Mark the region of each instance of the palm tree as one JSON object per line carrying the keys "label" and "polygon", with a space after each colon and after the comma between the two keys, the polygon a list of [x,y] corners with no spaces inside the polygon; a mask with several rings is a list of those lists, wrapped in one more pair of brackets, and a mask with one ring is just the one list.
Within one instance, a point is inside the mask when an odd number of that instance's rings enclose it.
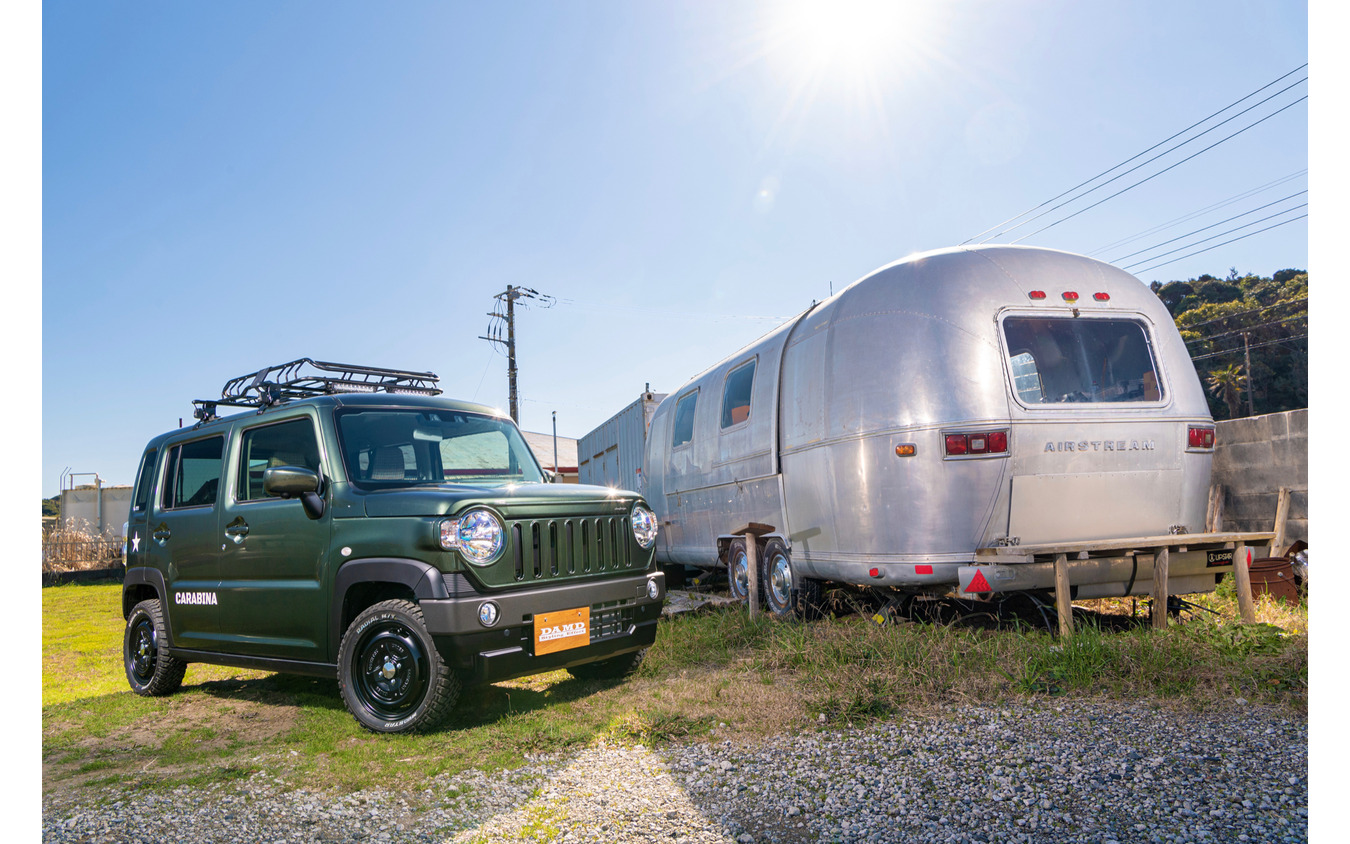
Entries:
{"label": "palm tree", "polygon": [[1211,372],[1208,381],[1209,386],[1213,393],[1227,405],[1230,419],[1238,418],[1240,412],[1242,391],[1246,386],[1247,378],[1236,363],[1227,367]]}

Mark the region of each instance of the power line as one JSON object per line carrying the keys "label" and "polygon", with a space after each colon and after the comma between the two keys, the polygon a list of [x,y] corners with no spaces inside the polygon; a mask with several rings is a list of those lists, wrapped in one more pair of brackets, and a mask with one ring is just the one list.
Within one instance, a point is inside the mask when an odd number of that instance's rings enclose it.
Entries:
{"label": "power line", "polygon": [[[1309,98],[1305,95],[1222,139],[1163,169],[1119,191],[1016,240],[1011,242],[1015,244],[1041,233],[1123,194],[1207,152]],[[1068,202],[1055,207],[1061,207]],[[1038,216],[1044,216],[1048,211]]]}
{"label": "power line", "polygon": [[1279,301],[1263,307],[1251,309],[1235,312],[1198,323],[1177,327],[1181,330],[1190,330],[1234,317],[1259,312],[1276,308],[1286,304],[1290,304],[1302,301],[1307,301],[1307,295]]}
{"label": "power line", "polygon": [[1280,325],[1290,322],[1307,319],[1307,313],[1288,317],[1281,320],[1253,325],[1227,331],[1218,334],[1200,337],[1185,341],[1186,345],[1203,342],[1209,342],[1226,337],[1251,332],[1263,328]]}
{"label": "power line", "polygon": [[1242,352],[1246,349],[1255,349],[1278,344],[1294,340],[1306,339],[1309,335],[1303,334],[1290,337],[1281,338],[1245,347],[1240,346],[1216,352],[1191,357],[1192,361],[1197,361],[1229,354]]}
{"label": "power line", "polygon": [[1299,217],[1277,223],[1259,230],[1192,253],[1139,270],[1136,274],[1146,272],[1201,254],[1264,232],[1305,218],[1309,215],[1305,214]]}
{"label": "power line", "polygon": [[[1220,233],[1171,250],[1153,256],[1149,258],[1138,261],[1122,268],[1128,270],[1140,265],[1174,253],[1215,239],[1261,223],[1292,212],[1293,211],[1308,207],[1308,203],[1305,203],[1276,213]],[[1152,251],[1150,250],[1141,250],[1144,251]],[[1166,244],[1158,244],[1160,246]],[[1308,216],[1306,214],[1302,216]]]}
{"label": "power line", "polygon": [[[1109,263],[1117,263],[1128,258],[1145,253],[1177,241],[1208,230],[1217,226],[1236,220],[1277,204],[1307,193],[1306,189],[1301,191],[1234,216],[1188,233],[1120,257],[1110,260]],[[1297,207],[1307,207],[1307,202]],[[1286,210],[1296,210],[1291,208]]]}
{"label": "power line", "polygon": [[1199,210],[1098,248],[1086,254],[1093,257],[1114,248],[1119,247],[1204,215],[1280,185],[1307,174],[1309,170],[1305,169],[1249,190]]}
{"label": "power line", "polygon": [[[1083,187],[1137,159],[1181,136],[1228,110],[1287,78],[1287,77],[1307,68],[1308,64],[1306,63],[1283,75],[1219,110],[1201,120],[1196,122],[1182,130],[1137,154],[1073,187],[1050,199],[1045,201],[1034,207],[1012,217],[1007,220],[981,232],[963,242],[961,246],[987,234],[994,229],[999,228],[1046,206]],[[1184,143],[1187,143],[1199,137],[1206,133],[1202,133],[1190,139]],[[1292,85],[1271,96],[1273,97],[1294,86]],[[1223,124],[1221,123],[1205,131],[1207,132],[1212,130]],[[1262,103],[1258,103],[1243,112],[1249,111]],[[1306,80],[1306,77],[1298,83],[1293,83],[1296,85]],[[993,235],[996,237],[1007,232],[1000,232],[999,235]],[[1055,209],[1050,209],[1043,213],[1047,213]],[[1018,226],[1023,225],[1031,220],[1028,220]],[[1233,115],[1236,117],[1241,115]],[[1138,169],[1137,167],[1132,169]],[[1114,177],[1119,178],[1120,176]]]}

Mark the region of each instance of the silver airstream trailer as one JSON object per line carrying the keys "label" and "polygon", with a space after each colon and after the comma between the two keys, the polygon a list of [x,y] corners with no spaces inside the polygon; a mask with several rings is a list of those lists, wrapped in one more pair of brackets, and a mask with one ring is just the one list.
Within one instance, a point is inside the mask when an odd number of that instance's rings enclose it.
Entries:
{"label": "silver airstream trailer", "polygon": [[[1055,587],[1055,571],[1046,551],[1068,549],[1070,583],[1077,598],[1149,593],[1153,559],[1124,538],[1203,533],[1215,429],[1198,377],[1169,312],[1146,284],[1115,267],[1082,256],[1040,248],[992,246],[948,249],[913,256],[876,270],[690,380],[659,404],[646,441],[644,493],[661,520],[657,560],[706,568],[727,566],[733,594],[747,594],[745,532],[759,535],[759,575],[767,605],[776,615],[809,614],[823,581],[932,593],[1036,590]],[[1211,591],[1234,555],[1180,545],[1170,559],[1168,594]]]}

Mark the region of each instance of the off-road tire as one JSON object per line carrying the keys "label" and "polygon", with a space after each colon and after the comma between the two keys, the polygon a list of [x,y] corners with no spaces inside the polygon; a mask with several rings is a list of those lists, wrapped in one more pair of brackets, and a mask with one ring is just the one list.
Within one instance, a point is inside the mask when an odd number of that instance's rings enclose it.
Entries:
{"label": "off-road tire", "polygon": [[167,636],[159,599],[148,599],[135,605],[128,617],[124,634],[124,668],[131,689],[140,696],[165,696],[180,689],[188,664],[167,654]]}
{"label": "off-road tire", "polygon": [[766,605],[772,615],[781,619],[813,620],[820,617],[821,593],[820,582],[799,576],[792,564],[790,552],[781,540],[772,537],[765,544],[760,562],[760,581]]}
{"label": "off-road tire", "polygon": [[436,728],[450,712],[458,698],[462,684],[459,676],[444,663],[427,628],[419,606],[407,600],[388,600],[373,605],[362,611],[347,628],[339,647],[338,678],[341,696],[349,712],[368,730],[379,733],[424,732]]}
{"label": "off-road tire", "polygon": [[606,680],[621,679],[631,675],[640,667],[646,653],[645,649],[615,657],[571,667],[566,670],[575,678],[581,680]]}

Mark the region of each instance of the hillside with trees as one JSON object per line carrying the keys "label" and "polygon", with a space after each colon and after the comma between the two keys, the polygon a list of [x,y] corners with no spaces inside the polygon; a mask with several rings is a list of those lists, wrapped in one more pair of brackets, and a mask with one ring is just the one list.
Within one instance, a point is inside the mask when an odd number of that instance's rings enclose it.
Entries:
{"label": "hillside with trees", "polygon": [[1192,357],[1216,419],[1227,419],[1308,407],[1308,274],[1306,270],[1284,269],[1267,278],[1253,275],[1239,276],[1235,269],[1223,280],[1207,274],[1187,281],[1153,282],[1151,286],[1173,316]]}

